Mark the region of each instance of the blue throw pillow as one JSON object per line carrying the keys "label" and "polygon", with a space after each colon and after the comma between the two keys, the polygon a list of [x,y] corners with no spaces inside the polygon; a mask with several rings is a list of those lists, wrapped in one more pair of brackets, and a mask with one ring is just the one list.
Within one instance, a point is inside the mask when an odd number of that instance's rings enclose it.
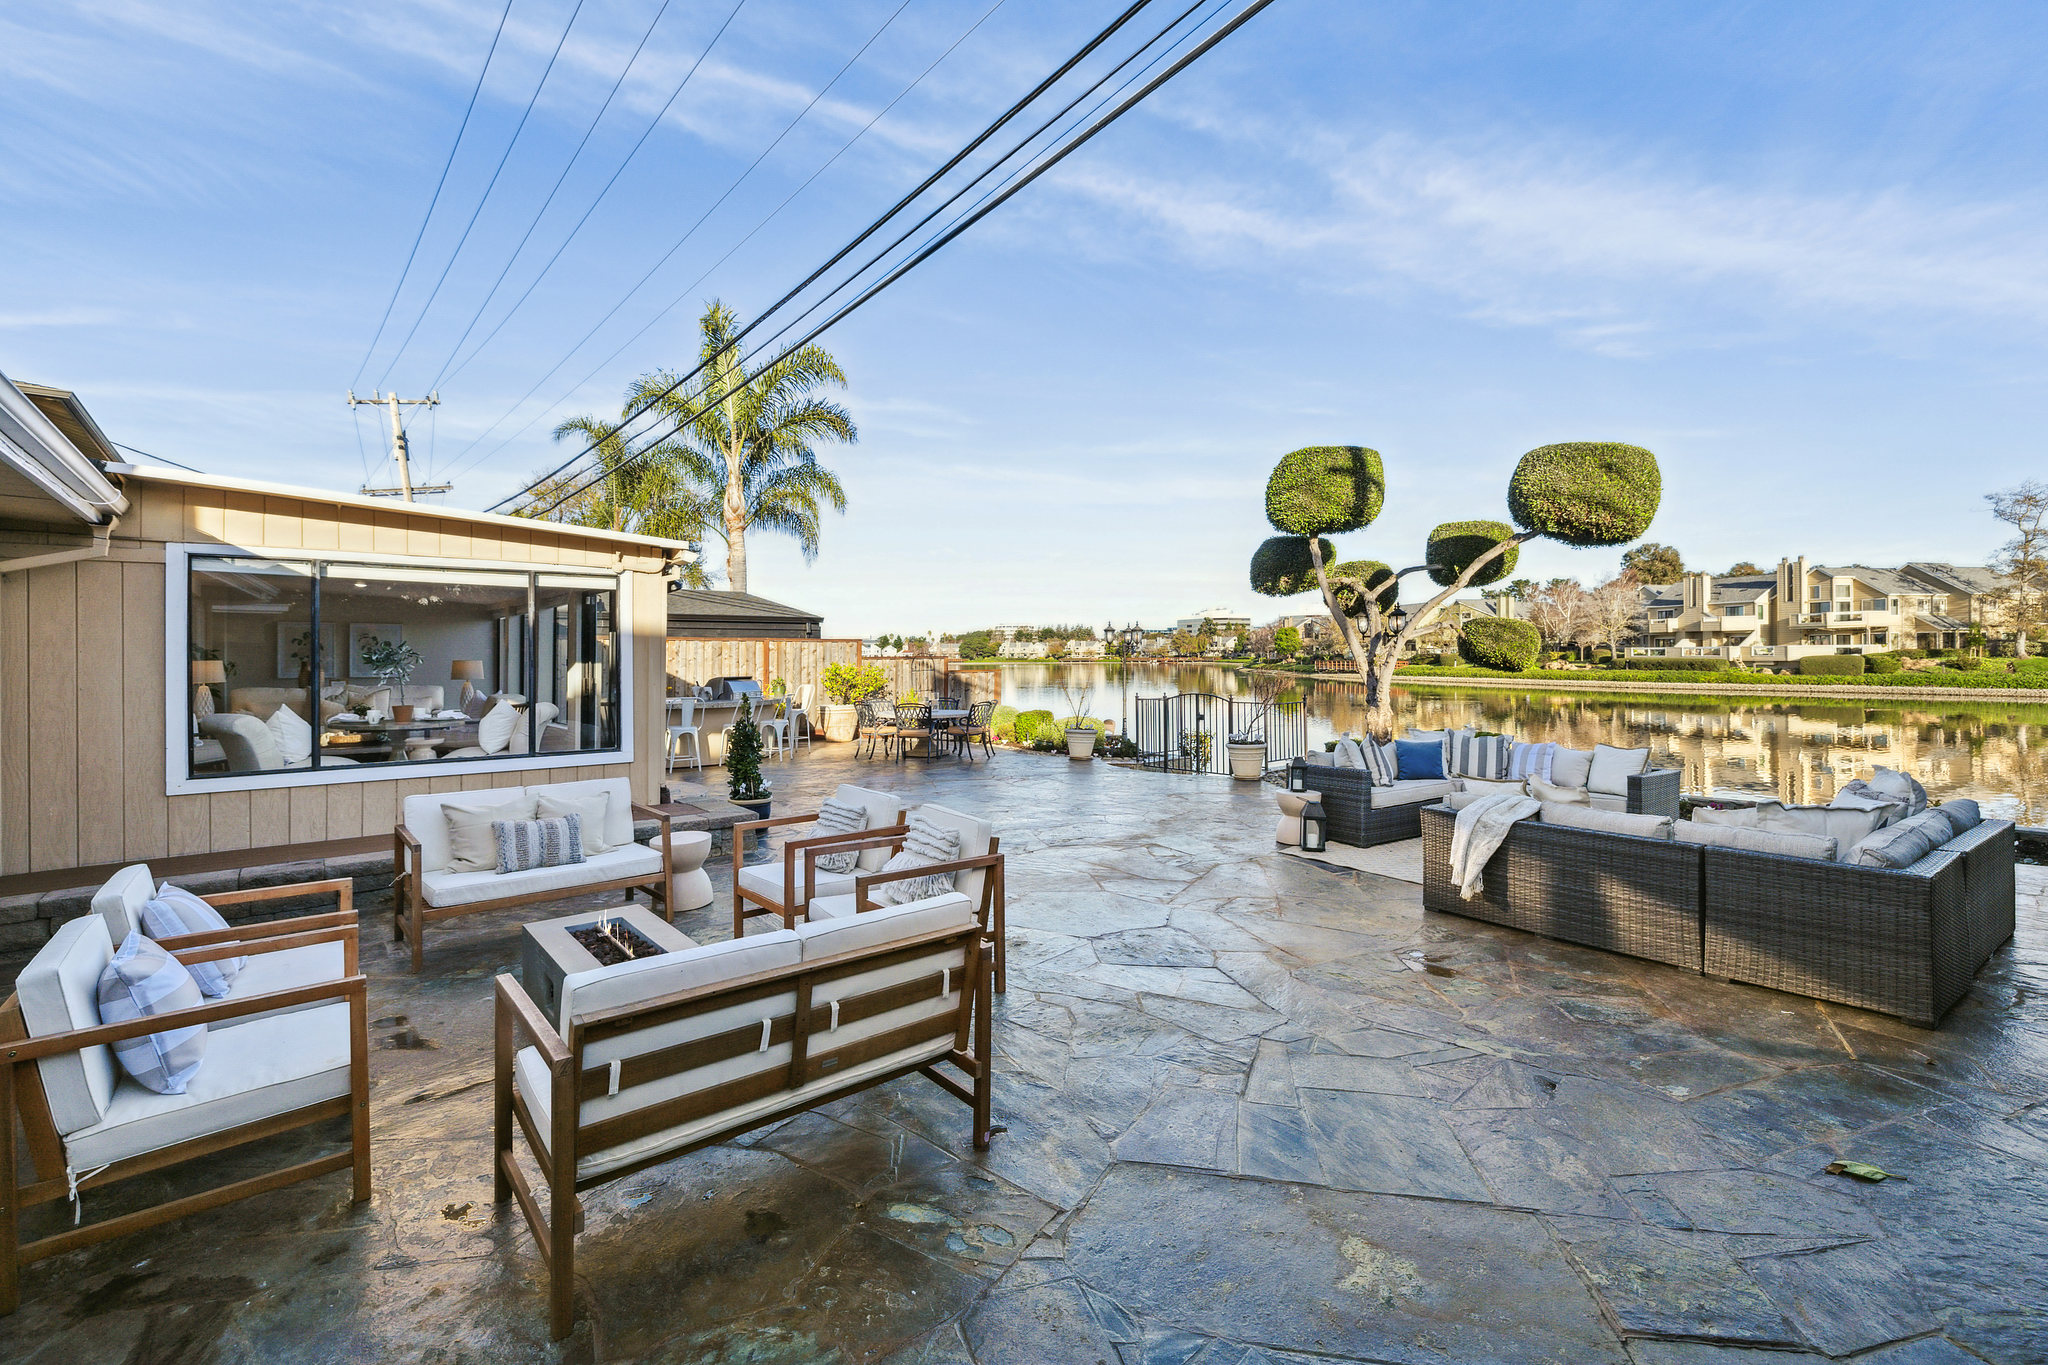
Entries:
{"label": "blue throw pillow", "polygon": [[1419,779],[1443,779],[1443,745],[1439,740],[1416,741],[1396,740],[1398,780]]}

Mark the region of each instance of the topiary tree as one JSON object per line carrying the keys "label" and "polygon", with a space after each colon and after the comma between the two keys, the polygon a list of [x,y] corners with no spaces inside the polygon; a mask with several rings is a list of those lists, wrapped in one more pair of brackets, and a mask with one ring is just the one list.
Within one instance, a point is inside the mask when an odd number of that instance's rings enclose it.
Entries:
{"label": "topiary tree", "polygon": [[1505,671],[1519,671],[1532,667],[1541,651],[1541,633],[1528,622],[1510,618],[1476,617],[1465,622],[1459,632],[1458,651],[1464,661],[1475,666]]}
{"label": "topiary tree", "polygon": [[[1385,479],[1380,453],[1357,445],[1308,447],[1283,456],[1268,479],[1266,515],[1277,535],[1261,544],[1252,557],[1250,579],[1254,591],[1280,597],[1317,589],[1365,685],[1365,728],[1375,739],[1388,740],[1393,733],[1392,684],[1395,664],[1411,641],[1426,631],[1445,604],[1466,589],[1498,582],[1513,572],[1521,544],[1543,536],[1573,546],[1620,546],[1640,540],[1654,517],[1662,492],[1656,456],[1641,447],[1615,443],[1581,442],[1540,447],[1523,455],[1508,486],[1509,522],[1463,521],[1439,525],[1427,539],[1423,563],[1396,571],[1377,559],[1338,562],[1329,537],[1363,529],[1376,519],[1384,503]],[[1401,579],[1426,572],[1440,590],[1412,611],[1396,611]]]}
{"label": "topiary tree", "polygon": [[724,763],[728,777],[730,798],[734,801],[758,800],[769,793],[762,780],[761,761],[763,752],[762,737],[753,715],[750,699],[743,695],[739,710],[727,733]]}

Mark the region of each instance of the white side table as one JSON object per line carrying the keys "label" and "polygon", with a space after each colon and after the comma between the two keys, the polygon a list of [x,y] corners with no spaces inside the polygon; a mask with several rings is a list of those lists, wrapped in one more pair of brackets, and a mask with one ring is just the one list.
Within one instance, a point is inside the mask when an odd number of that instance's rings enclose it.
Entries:
{"label": "white side table", "polygon": [[[713,885],[703,866],[712,848],[712,833],[700,831],[676,831],[669,836],[671,875],[669,914],[704,908],[712,904],[715,898]],[[652,846],[659,849],[659,836]]]}

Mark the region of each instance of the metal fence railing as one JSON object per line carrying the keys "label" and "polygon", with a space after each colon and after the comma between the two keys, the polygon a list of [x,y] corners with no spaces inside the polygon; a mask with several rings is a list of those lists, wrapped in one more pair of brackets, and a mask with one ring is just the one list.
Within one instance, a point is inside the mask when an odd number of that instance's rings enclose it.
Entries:
{"label": "metal fence railing", "polygon": [[1306,751],[1306,713],[1301,703],[1225,697],[1209,693],[1179,693],[1167,696],[1135,699],[1131,736],[1143,766],[1170,772],[1227,774],[1229,770],[1227,744],[1234,742],[1263,744],[1267,769],[1285,763]]}

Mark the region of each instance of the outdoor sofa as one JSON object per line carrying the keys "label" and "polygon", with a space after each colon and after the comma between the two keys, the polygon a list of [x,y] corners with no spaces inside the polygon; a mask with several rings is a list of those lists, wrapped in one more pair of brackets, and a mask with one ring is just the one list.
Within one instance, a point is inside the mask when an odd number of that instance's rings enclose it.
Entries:
{"label": "outdoor sofa", "polygon": [[1876,867],[1523,820],[1516,824],[1485,866],[1482,892],[1464,900],[1449,871],[1456,812],[1445,804],[1419,810],[1424,840],[1424,908],[1522,929],[1551,938],[1653,960],[1719,977],[1894,1015],[1930,1028],[1966,993],[1977,971],[2014,932],[2016,838],[2012,822],[1989,819],[1951,837],[1904,868]]}

